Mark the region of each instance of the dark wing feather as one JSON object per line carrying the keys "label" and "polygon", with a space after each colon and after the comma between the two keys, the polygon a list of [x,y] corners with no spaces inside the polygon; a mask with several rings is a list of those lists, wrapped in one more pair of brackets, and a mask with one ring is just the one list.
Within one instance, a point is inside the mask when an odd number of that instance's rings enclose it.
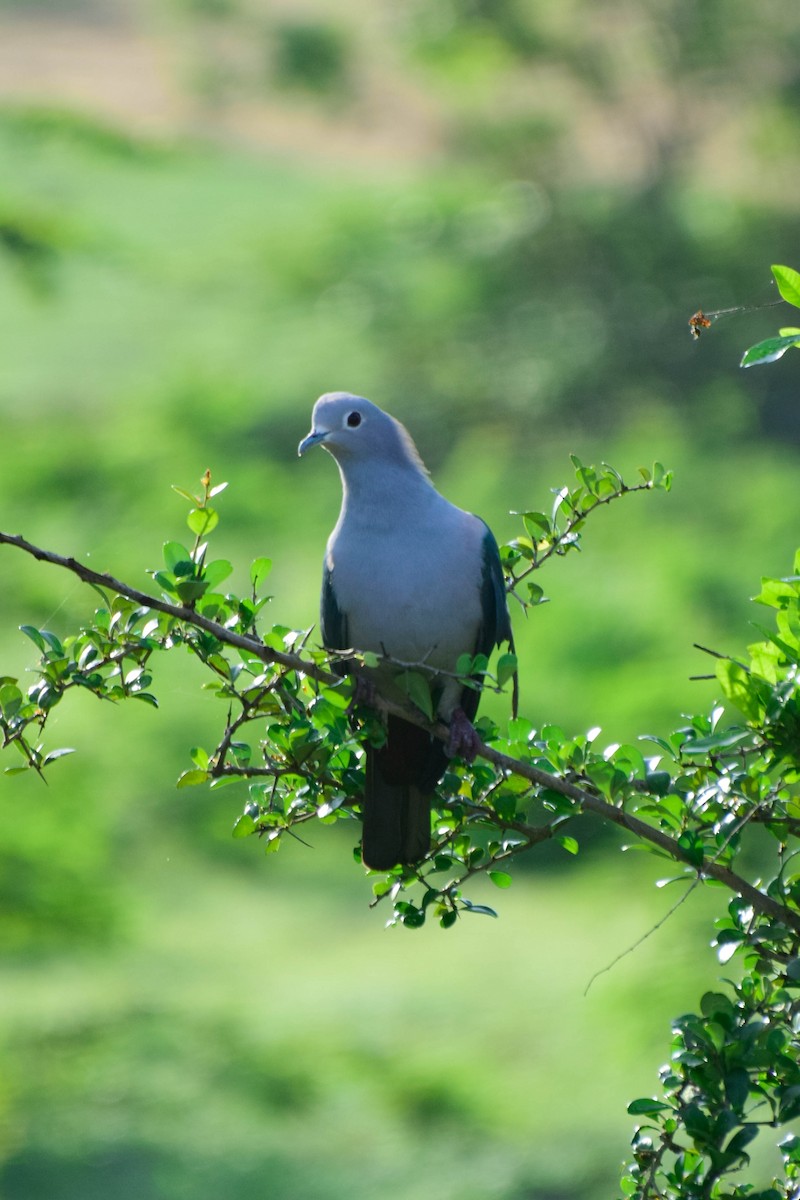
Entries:
{"label": "dark wing feather", "polygon": [[345,650],[350,648],[347,615],[340,609],[336,596],[333,581],[333,574],[326,564],[323,571],[323,579],[321,596],[320,615],[321,632],[323,645],[328,649],[334,649]]}
{"label": "dark wing feather", "polygon": [[[491,530],[483,522],[485,530],[482,547],[481,620],[473,652],[489,657],[497,645],[507,641],[513,653],[514,648],[512,628],[506,598],[505,584],[498,545]],[[480,691],[466,687],[462,694],[462,708],[469,720],[474,720],[480,700]],[[515,678],[514,695],[514,710],[516,716],[516,682]]]}
{"label": "dark wing feather", "polygon": [[511,623],[506,600],[505,584],[498,545],[490,529],[486,525],[483,541],[483,552],[481,598],[482,621],[479,631],[475,652],[490,655],[497,644],[512,641]]}

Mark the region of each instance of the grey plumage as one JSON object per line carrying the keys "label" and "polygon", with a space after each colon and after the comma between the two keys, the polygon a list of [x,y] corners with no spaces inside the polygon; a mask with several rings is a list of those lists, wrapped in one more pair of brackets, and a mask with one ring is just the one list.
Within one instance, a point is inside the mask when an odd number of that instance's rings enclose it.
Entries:
{"label": "grey plumage", "polygon": [[[370,651],[452,673],[461,654],[490,654],[496,644],[513,640],[497,543],[483,520],[450,504],[434,488],[411,438],[400,423],[367,400],[344,392],[322,396],[314,406],[311,431],[298,448],[300,455],[318,443],[331,453],[339,467],[343,490],[341,513],[326,548],[321,603],[322,642],[331,649]],[[385,746],[367,747],[362,848],[364,863],[377,870],[419,861],[429,851],[431,796],[447,764],[447,748],[411,722],[389,716]],[[438,715],[444,720],[475,718],[480,693],[440,674],[431,685]],[[377,691],[391,690],[391,673],[384,664],[375,670]]]}

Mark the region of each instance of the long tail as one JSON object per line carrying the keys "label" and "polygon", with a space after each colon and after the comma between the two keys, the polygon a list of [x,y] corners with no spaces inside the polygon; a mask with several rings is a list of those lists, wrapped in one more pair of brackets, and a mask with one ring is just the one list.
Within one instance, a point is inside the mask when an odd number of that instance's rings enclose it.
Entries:
{"label": "long tail", "polygon": [[413,864],[423,859],[430,849],[432,794],[447,761],[443,746],[418,727],[399,718],[389,717],[386,744],[380,748],[367,747],[365,788],[362,809],[363,830],[362,857],[366,866],[378,870],[388,870],[398,864]]}

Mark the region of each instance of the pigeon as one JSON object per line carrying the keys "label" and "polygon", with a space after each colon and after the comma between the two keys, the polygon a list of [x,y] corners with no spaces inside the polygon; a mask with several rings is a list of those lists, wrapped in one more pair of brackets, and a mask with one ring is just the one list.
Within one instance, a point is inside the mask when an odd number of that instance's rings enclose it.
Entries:
{"label": "pigeon", "polygon": [[387,719],[385,744],[367,747],[362,817],[362,860],[369,869],[384,870],[419,862],[430,852],[432,796],[451,756],[474,758],[478,740],[473,724],[481,693],[454,675],[461,656],[490,655],[496,645],[507,642],[513,652],[513,638],[498,547],[491,530],[481,519],[451,504],[436,490],[409,434],[401,423],[368,400],[342,391],[322,395],[313,408],[311,431],[298,445],[299,456],[320,445],[336,459],[343,491],[340,515],[326,545],[321,598],[321,633],[324,646],[330,650],[372,652],[382,657],[378,667],[369,670],[371,694],[408,701],[397,685],[398,663],[423,670],[430,683],[435,714],[451,728],[447,745],[416,724],[390,713]]}

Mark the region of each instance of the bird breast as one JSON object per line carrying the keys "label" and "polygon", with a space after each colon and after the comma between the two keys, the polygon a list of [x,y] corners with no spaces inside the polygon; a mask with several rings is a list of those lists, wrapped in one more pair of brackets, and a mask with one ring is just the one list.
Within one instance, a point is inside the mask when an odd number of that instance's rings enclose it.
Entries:
{"label": "bird breast", "polygon": [[447,504],[447,512],[437,512],[436,520],[398,521],[396,528],[375,529],[374,522],[345,517],[330,539],[327,561],[338,605],[347,617],[350,640],[354,648],[382,653],[405,662],[420,662],[451,671],[460,655],[474,652],[481,617],[480,602],[483,527],[477,519]]}

